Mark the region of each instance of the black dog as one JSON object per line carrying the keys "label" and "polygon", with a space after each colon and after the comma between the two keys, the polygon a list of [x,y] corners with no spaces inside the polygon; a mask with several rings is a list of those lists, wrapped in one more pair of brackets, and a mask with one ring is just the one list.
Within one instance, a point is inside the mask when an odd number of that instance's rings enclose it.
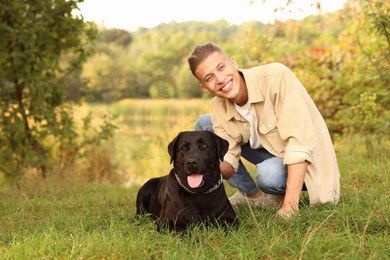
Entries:
{"label": "black dog", "polygon": [[159,231],[166,227],[171,231],[179,232],[184,230],[190,225],[196,222],[205,224],[220,223],[225,226],[235,228],[238,226],[238,220],[234,211],[226,195],[219,166],[219,162],[228,150],[228,142],[209,131],[189,131],[179,133],[177,137],[168,145],[168,151],[174,166],[168,175],[148,180],[138,191],[136,205],[136,215],[139,216],[145,213],[149,213],[153,219],[157,220],[157,226]]}

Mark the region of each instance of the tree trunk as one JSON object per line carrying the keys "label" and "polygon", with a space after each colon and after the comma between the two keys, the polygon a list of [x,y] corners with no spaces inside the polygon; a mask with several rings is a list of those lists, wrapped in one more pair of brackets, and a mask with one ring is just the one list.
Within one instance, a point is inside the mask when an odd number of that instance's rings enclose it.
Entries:
{"label": "tree trunk", "polygon": [[31,145],[32,148],[36,153],[39,159],[38,163],[38,167],[40,171],[43,178],[46,178],[47,174],[46,161],[46,155],[45,151],[41,145],[34,137],[32,134],[29,124],[23,101],[23,92],[24,86],[17,83],[15,83],[16,95],[17,100],[18,104],[18,108],[20,113],[21,114],[24,125],[24,132],[27,139]]}

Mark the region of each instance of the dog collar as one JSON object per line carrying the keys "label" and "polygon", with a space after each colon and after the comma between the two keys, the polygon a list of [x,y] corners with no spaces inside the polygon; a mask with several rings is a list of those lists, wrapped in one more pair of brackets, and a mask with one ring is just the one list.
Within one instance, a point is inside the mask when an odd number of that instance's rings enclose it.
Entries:
{"label": "dog collar", "polygon": [[[221,174],[220,178],[221,177],[219,181],[211,188],[205,192],[203,193],[205,194],[210,193],[214,191],[218,188],[219,188],[222,183],[223,183],[223,178]],[[189,189],[185,186],[184,185],[181,181],[177,174],[176,175],[176,171],[175,173],[174,171],[175,177],[180,186],[185,190],[190,193],[195,194],[197,193]]]}

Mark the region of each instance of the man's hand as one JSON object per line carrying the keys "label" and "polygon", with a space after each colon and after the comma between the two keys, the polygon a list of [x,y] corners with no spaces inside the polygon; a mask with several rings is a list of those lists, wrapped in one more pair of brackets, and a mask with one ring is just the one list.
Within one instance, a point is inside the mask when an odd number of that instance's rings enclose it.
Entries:
{"label": "man's hand", "polygon": [[222,161],[220,161],[219,168],[220,166],[221,173],[224,179],[229,179],[233,176],[235,172],[234,173],[234,169],[229,163]]}
{"label": "man's hand", "polygon": [[277,217],[281,217],[287,219],[299,211],[299,202],[302,189],[304,182],[304,178],[307,170],[308,162],[301,162],[303,163],[292,164],[287,166],[288,173],[286,185],[286,191],[284,200],[281,208],[276,214]]}
{"label": "man's hand", "polygon": [[284,203],[282,207],[277,212],[275,216],[277,218],[288,219],[293,215],[297,214],[299,210],[298,208],[294,208],[290,206],[284,206]]}

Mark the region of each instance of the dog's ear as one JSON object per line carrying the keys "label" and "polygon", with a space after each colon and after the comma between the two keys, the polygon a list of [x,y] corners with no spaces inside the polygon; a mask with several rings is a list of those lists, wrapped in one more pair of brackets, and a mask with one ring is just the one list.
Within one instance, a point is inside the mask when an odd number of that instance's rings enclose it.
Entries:
{"label": "dog's ear", "polygon": [[179,138],[180,134],[180,133],[169,143],[168,148],[168,152],[170,156],[170,163],[174,162],[176,158],[175,159],[176,151],[176,143]]}
{"label": "dog's ear", "polygon": [[213,136],[216,143],[217,150],[218,156],[221,161],[223,161],[224,156],[228,150],[229,146],[229,142],[224,139],[215,134],[216,133],[211,132]]}

